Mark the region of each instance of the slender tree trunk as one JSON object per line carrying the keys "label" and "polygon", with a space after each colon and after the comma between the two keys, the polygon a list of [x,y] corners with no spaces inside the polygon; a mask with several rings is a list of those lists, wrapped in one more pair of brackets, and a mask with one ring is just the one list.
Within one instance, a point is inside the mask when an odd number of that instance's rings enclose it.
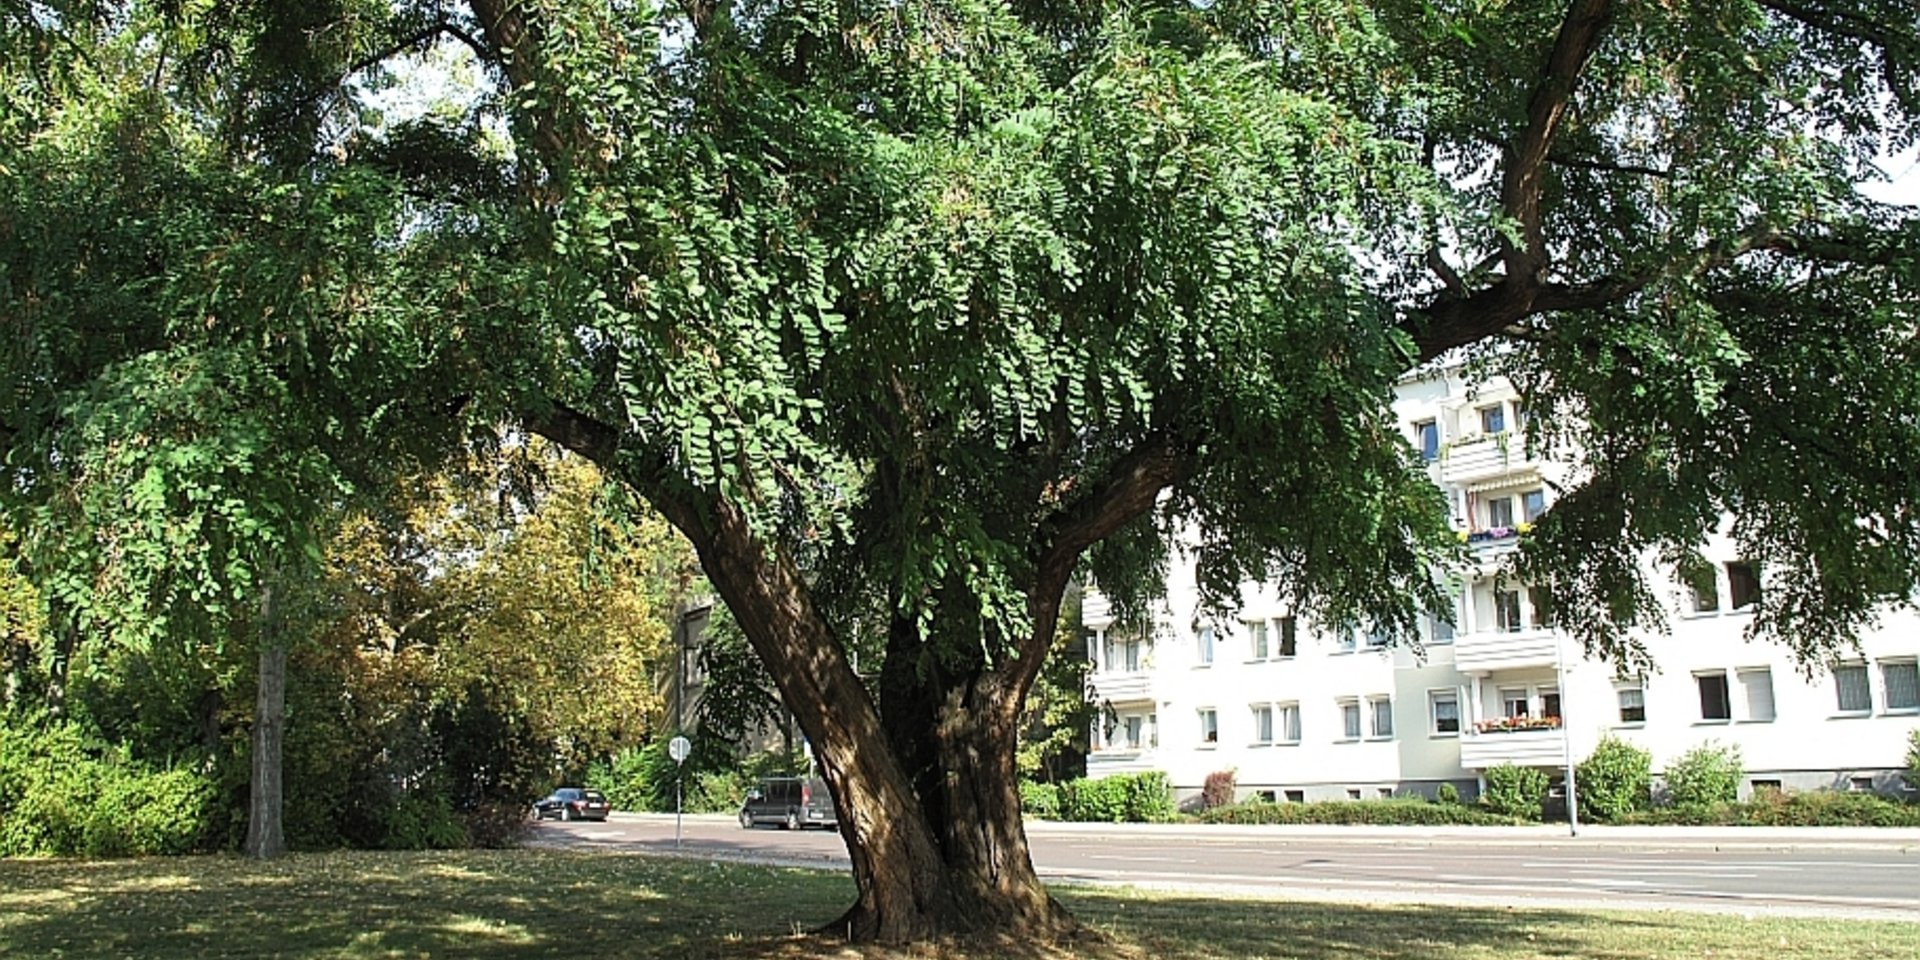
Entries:
{"label": "slender tree trunk", "polygon": [[287,651],[278,630],[273,587],[269,586],[263,595],[259,636],[258,688],[251,742],[251,778],[248,831],[244,851],[250,858],[265,859],[284,855],[282,765]]}

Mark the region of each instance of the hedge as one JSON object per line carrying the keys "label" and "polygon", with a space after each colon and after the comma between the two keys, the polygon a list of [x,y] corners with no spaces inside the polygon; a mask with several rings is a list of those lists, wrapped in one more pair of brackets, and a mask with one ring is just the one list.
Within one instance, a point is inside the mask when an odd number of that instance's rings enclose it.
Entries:
{"label": "hedge", "polygon": [[1763,791],[1747,802],[1673,807],[1633,813],[1620,821],[1628,824],[1711,826],[1839,826],[1920,827],[1920,804],[1898,802],[1875,794],[1828,791],[1797,793]]}
{"label": "hedge", "polygon": [[1448,825],[1497,826],[1514,825],[1516,819],[1466,805],[1434,803],[1412,797],[1402,798],[1295,803],[1280,803],[1258,800],[1213,809],[1201,815],[1200,820],[1205,823],[1250,824],[1410,825]]}

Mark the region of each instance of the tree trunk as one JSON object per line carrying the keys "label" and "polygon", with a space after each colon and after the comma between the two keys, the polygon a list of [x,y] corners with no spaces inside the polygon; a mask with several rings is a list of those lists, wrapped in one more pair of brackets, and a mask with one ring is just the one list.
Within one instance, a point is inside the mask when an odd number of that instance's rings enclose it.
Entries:
{"label": "tree trunk", "polygon": [[263,597],[259,637],[258,688],[251,742],[251,777],[248,831],[244,849],[249,858],[266,859],[284,855],[282,761],[287,653],[276,628],[274,588],[268,586]]}

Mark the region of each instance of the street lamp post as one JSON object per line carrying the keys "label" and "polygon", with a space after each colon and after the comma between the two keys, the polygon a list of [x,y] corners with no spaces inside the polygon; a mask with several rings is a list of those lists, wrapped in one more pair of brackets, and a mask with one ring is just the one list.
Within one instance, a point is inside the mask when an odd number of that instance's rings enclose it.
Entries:
{"label": "street lamp post", "polygon": [[1570,725],[1566,717],[1570,691],[1568,687],[1564,648],[1564,637],[1561,631],[1555,629],[1556,672],[1561,704],[1560,728],[1562,732],[1563,750],[1565,757],[1565,794],[1570,836],[1577,836],[1579,828],[1578,820],[1574,753],[1572,749]]}

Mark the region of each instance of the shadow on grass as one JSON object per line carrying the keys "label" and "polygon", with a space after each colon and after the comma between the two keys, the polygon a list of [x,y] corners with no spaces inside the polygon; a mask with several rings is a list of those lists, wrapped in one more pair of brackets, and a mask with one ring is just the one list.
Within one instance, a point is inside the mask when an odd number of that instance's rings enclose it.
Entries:
{"label": "shadow on grass", "polygon": [[522,850],[443,853],[344,853],[300,855],[263,865],[227,856],[83,863],[0,861],[0,955],[135,956],[146,958],[228,957],[723,958],[730,960],[807,957],[1124,958],[1295,958],[1299,960],[1577,957],[1603,959],[1704,957],[1920,957],[1920,925],[1741,920],[1737,918],[1417,906],[1371,907],[1232,899],[1086,888],[1063,890],[1061,896],[1101,939],[1066,951],[1035,944],[883,950],[852,949],[831,940],[797,935],[836,916],[852,898],[852,884],[844,875],[641,857]]}

